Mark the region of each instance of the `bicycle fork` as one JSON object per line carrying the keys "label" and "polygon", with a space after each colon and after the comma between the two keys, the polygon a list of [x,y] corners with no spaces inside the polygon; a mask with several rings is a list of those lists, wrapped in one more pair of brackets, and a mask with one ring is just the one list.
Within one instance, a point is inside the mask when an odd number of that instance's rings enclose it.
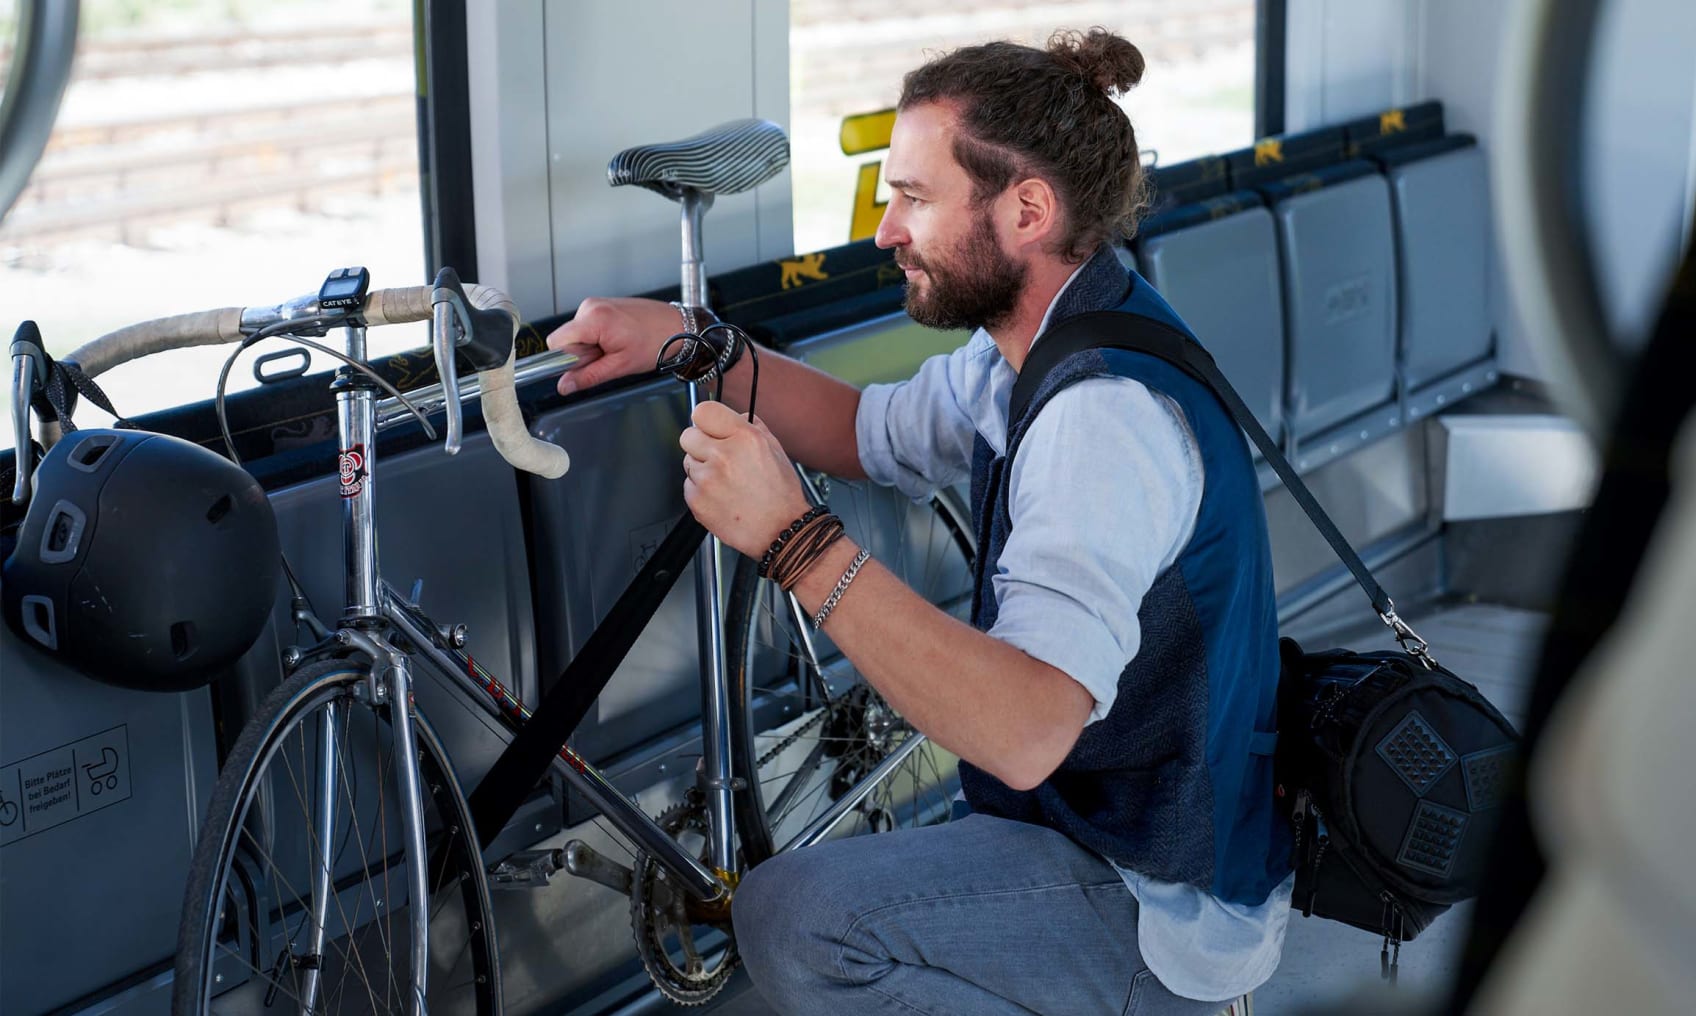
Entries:
{"label": "bicycle fork", "polygon": [[[345,556],[350,565],[345,615],[334,639],[370,659],[368,694],[372,703],[388,702],[395,755],[408,900],[406,905],[411,975],[405,1011],[411,1016],[425,1016],[428,966],[429,877],[416,730],[413,717],[412,666],[408,656],[363,626],[381,617],[374,512],[374,392],[369,384],[344,370],[335,385],[340,439]],[[328,919],[336,900],[332,882],[338,809],[337,777],[346,771],[340,748],[350,707],[344,702],[323,715],[317,747],[318,777],[313,791],[317,807],[311,891],[305,955],[289,958],[289,963],[303,967],[302,1012],[310,1014],[319,1011],[321,986],[320,963],[329,934]],[[349,357],[364,360],[365,329],[351,325],[346,330]]]}

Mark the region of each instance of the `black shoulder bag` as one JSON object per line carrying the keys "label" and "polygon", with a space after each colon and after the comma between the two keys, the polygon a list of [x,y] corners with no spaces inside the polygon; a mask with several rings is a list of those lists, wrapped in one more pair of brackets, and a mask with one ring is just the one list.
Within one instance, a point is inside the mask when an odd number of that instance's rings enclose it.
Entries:
{"label": "black shoulder bag", "polygon": [[1072,316],[1042,335],[1019,373],[1010,401],[1009,420],[1020,419],[1045,376],[1069,356],[1087,349],[1116,348],[1158,357],[1209,388],[1254,443],[1367,595],[1376,614],[1392,631],[1405,652],[1304,651],[1291,639],[1280,640],[1279,736],[1275,759],[1277,805],[1294,825],[1296,884],[1293,905],[1306,916],[1319,915],[1384,935],[1380,966],[1385,977],[1394,981],[1400,942],[1411,940],[1450,905],[1477,894],[1506,779],[1518,762],[1518,734],[1476,688],[1439,665],[1427,645],[1397,614],[1394,605],[1202,347],[1183,333],[1151,318],[1116,310]]}

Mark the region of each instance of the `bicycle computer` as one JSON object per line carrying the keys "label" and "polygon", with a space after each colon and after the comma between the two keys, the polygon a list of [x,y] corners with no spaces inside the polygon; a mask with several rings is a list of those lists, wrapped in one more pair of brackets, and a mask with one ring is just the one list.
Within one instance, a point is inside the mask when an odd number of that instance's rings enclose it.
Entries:
{"label": "bicycle computer", "polygon": [[369,270],[361,265],[333,270],[321,286],[318,301],[322,309],[355,308],[362,306],[369,288],[370,276]]}

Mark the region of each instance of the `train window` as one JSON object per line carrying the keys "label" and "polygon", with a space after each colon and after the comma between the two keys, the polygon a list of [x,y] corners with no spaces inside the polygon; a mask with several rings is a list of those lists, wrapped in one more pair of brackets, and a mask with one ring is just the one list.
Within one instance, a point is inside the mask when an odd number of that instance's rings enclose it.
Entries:
{"label": "train window", "polygon": [[[116,327],[157,316],[316,292],[328,271],[349,263],[369,266],[375,287],[426,282],[418,164],[414,27],[412,0],[169,0],[83,0],[73,73],[44,156],[0,228],[0,280],[6,337],[23,317],[38,321],[50,352],[60,355]],[[99,380],[121,413],[132,416],[210,397],[227,349],[213,348],[169,352],[115,370]],[[391,352],[428,343],[427,331],[391,328],[371,332],[372,352]],[[238,363],[230,389],[254,387],[252,371]],[[77,413],[84,426],[106,422],[90,405]],[[0,396],[1,419],[9,421],[10,385]],[[17,5],[0,0],[0,20]],[[0,448],[14,440],[7,423]],[[320,355],[313,370],[332,366]]]}
{"label": "train window", "polygon": [[1106,27],[1137,44],[1148,65],[1142,83],[1121,100],[1133,121],[1144,156],[1170,162],[1248,145],[1254,138],[1256,0],[1187,0],[1183,3],[1147,2],[1106,5],[1087,0],[950,0],[916,7],[891,0],[790,0],[790,62],[795,250],[816,250],[871,236],[889,194],[879,172],[890,117],[876,115],[894,106],[903,73],[936,52],[1000,37],[1040,45],[1056,27]]}

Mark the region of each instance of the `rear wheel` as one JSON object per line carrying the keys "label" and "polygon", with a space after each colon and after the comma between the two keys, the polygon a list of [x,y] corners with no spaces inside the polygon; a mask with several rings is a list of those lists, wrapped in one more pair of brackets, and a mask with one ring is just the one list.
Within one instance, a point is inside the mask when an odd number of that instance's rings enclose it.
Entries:
{"label": "rear wheel", "polygon": [[[863,794],[825,835],[838,836],[924,825],[948,820],[958,782],[953,755],[927,741],[860,676],[852,664],[772,583],[758,577],[756,561],[740,558],[733,578],[727,612],[727,663],[732,685],[733,721],[741,726],[733,740],[739,755],[737,772],[758,774],[737,798],[737,823],[747,867],[767,858],[812,824],[846,794]],[[850,538],[930,602],[964,620],[970,612],[976,546],[968,512],[952,489],[918,504],[890,488],[826,478],[822,482],[832,511],[843,519]],[[882,764],[899,757],[874,786],[862,782]]]}
{"label": "rear wheel", "polygon": [[[194,857],[179,932],[172,1011],[180,1016],[208,1013],[392,1013],[409,1011],[412,907],[429,908],[426,1001],[431,1012],[497,1013],[500,1009],[498,964],[486,880],[465,800],[437,738],[422,717],[414,716],[428,863],[429,899],[409,900],[401,821],[400,766],[387,705],[370,704],[366,672],[332,660],[304,668],[272,692],[240,736],[221,773]],[[329,857],[326,891],[314,889],[315,857]]]}

